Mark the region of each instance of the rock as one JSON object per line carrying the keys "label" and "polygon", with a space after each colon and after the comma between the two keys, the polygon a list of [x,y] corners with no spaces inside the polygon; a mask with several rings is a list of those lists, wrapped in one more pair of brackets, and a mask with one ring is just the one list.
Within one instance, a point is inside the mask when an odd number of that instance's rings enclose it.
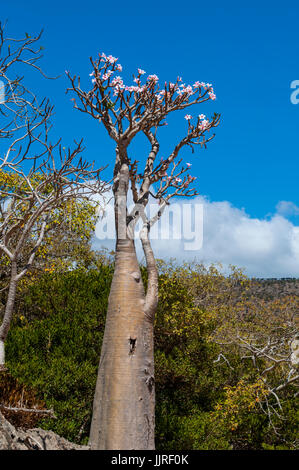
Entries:
{"label": "rock", "polygon": [[59,436],[53,432],[44,430],[38,428],[27,430],[18,429],[11,425],[0,412],[0,450],[89,450],[89,446],[83,446],[74,444]]}

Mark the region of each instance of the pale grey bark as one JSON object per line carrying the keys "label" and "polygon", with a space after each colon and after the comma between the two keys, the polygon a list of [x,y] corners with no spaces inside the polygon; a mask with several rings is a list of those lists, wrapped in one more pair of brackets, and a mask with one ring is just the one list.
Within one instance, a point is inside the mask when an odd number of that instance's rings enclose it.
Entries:
{"label": "pale grey bark", "polygon": [[0,338],[0,369],[3,368],[4,368],[5,360],[5,344],[4,340],[1,340]]}
{"label": "pale grey bark", "polygon": [[115,179],[114,191],[115,195],[115,211],[117,234],[115,265],[115,269],[109,297],[109,302],[93,407],[92,420],[90,434],[90,445],[92,449],[154,449],[154,409],[155,405],[154,376],[153,322],[148,320],[144,313],[145,299],[144,290],[135,249],[134,241],[127,235],[123,236],[127,229],[126,217],[127,213],[126,201],[127,197],[129,173],[127,165],[123,162]]}
{"label": "pale grey bark", "polygon": [[10,280],[7,300],[3,319],[2,323],[0,327],[0,368],[4,368],[5,364],[5,343],[9,329],[11,324],[13,313],[16,294],[17,280],[16,281],[17,271],[17,265],[16,261],[11,261],[11,276]]}

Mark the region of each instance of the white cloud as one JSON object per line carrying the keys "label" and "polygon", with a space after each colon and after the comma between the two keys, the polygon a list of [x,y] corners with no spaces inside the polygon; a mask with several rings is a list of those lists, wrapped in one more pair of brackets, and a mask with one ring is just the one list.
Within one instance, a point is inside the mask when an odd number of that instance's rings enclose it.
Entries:
{"label": "white cloud", "polygon": [[299,215],[299,207],[292,202],[288,201],[280,201],[277,205],[276,207],[277,213],[287,216],[290,215]]}
{"label": "white cloud", "polygon": [[[225,268],[231,264],[239,267],[243,267],[249,276],[264,277],[299,277],[299,228],[287,219],[284,215],[295,214],[298,208],[295,204],[285,201],[278,203],[275,214],[270,218],[266,219],[251,218],[245,211],[235,208],[228,201],[212,202],[203,197],[197,197],[191,200],[175,201],[182,208],[184,204],[203,205],[203,243],[201,248],[196,250],[186,250],[187,236],[178,239],[173,236],[169,239],[161,239],[161,234],[165,233],[165,226],[160,228],[160,239],[153,239],[152,244],[156,257],[164,259],[175,258],[180,262],[194,260],[207,264],[214,263],[221,263]],[[169,219],[174,234],[178,237],[183,220],[176,215]],[[96,240],[95,247],[105,246],[110,249],[114,249],[114,240]],[[143,257],[140,242],[136,242],[139,258]],[[193,225],[189,227],[189,231],[195,228],[194,219]]]}

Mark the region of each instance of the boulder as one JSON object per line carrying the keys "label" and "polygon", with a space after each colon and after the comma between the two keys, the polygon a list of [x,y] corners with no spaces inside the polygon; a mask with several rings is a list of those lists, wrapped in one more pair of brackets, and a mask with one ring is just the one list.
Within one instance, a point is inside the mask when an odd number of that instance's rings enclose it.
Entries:
{"label": "boulder", "polygon": [[59,436],[53,432],[44,430],[37,428],[26,430],[19,428],[15,428],[0,412],[0,450],[89,450],[89,446],[83,446],[74,444]]}

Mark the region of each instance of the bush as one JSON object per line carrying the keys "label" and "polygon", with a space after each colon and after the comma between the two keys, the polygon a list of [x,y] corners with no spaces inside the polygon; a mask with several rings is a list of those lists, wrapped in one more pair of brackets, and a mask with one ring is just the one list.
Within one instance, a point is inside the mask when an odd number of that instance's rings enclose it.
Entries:
{"label": "bush", "polygon": [[[251,449],[294,448],[296,441],[296,424],[298,420],[298,408],[292,394],[286,390],[283,396],[284,420],[275,422],[278,433],[269,426],[269,421],[255,401],[257,392],[261,393],[256,371],[251,362],[241,361],[237,347],[227,348],[226,356],[230,364],[215,362],[221,350],[213,339],[214,331],[231,317],[248,285],[242,274],[236,271],[229,277],[224,277],[214,268],[208,271],[201,267],[191,268],[187,266],[179,267],[163,264],[160,268],[160,297],[155,327],[156,431],[156,446],[158,450],[202,449]],[[16,307],[17,315],[7,341],[7,362],[11,375],[17,379],[21,385],[34,390],[37,400],[54,410],[57,419],[44,418],[39,425],[46,429],[50,429],[72,441],[83,444],[87,443],[91,418],[92,406],[109,294],[113,271],[113,265],[102,263],[98,270],[79,270],[58,274],[46,274],[27,288]],[[143,279],[146,285],[146,273],[142,270]]]}
{"label": "bush", "polygon": [[22,302],[23,312],[16,321],[9,335],[7,343],[7,364],[12,374],[25,384],[30,385],[46,403],[47,407],[54,409],[57,419],[44,419],[41,425],[46,429],[51,429],[70,440],[78,442],[86,442],[89,429],[89,424],[103,332],[112,272],[111,267],[103,265],[99,272],[91,271],[86,273],[80,270],[58,275],[52,274],[44,276],[40,281],[29,288]]}

